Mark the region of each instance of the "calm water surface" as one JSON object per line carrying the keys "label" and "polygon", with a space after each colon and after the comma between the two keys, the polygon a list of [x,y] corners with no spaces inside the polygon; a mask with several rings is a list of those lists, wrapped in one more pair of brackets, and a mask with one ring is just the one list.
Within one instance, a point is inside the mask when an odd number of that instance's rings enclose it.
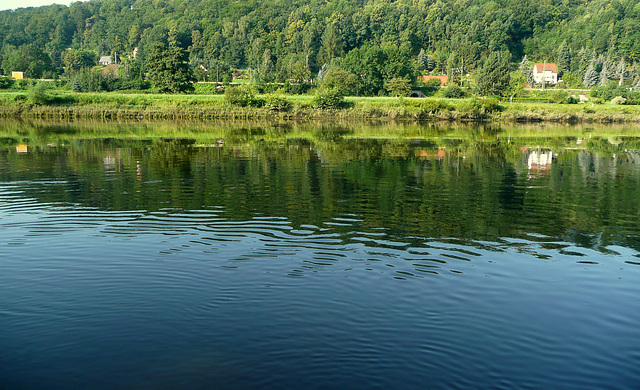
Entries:
{"label": "calm water surface", "polygon": [[[446,129],[429,136],[406,139],[363,138],[341,128],[321,128],[297,135],[282,129],[243,129],[207,142],[172,137],[140,139],[84,139],[72,129],[36,130],[6,137],[0,147],[0,389],[312,389],[509,388],[634,389],[640,382],[640,140],[632,137],[513,138],[501,129],[466,137],[448,136]],[[53,141],[40,133],[49,131],[57,135]]]}

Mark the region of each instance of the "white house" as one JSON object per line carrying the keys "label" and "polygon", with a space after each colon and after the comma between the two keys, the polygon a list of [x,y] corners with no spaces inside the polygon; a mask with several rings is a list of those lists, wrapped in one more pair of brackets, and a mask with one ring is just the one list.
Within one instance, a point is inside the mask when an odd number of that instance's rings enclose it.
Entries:
{"label": "white house", "polygon": [[101,56],[99,62],[100,65],[102,65],[106,66],[112,64],[112,61],[111,56]]}
{"label": "white house", "polygon": [[533,68],[533,78],[535,83],[539,84],[544,82],[546,84],[557,84],[558,80],[558,74],[557,65],[554,63],[536,63]]}

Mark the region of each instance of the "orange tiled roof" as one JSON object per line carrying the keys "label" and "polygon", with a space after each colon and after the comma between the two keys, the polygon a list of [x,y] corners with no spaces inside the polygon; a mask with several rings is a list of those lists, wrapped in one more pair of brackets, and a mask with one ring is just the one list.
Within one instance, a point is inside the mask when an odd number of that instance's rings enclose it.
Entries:
{"label": "orange tiled roof", "polygon": [[535,65],[537,74],[538,73],[542,73],[544,69],[545,70],[547,71],[551,71],[554,73],[558,73],[557,66],[555,63],[536,63]]}

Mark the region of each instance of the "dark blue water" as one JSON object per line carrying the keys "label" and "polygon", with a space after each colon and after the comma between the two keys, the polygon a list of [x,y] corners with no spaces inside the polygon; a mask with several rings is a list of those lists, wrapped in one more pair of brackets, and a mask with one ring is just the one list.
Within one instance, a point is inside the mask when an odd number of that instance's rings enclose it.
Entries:
{"label": "dark blue water", "polygon": [[[543,150],[487,144],[449,148],[439,156],[433,145],[396,141],[346,140],[325,144],[292,140],[287,143],[203,148],[182,142],[163,141],[140,143],[109,140],[58,146],[33,146],[25,153],[12,146],[0,151],[0,389],[308,389],[509,388],[634,389],[640,382],[640,170],[633,152],[554,149],[548,163]],[[400,146],[408,152],[384,152]]]}

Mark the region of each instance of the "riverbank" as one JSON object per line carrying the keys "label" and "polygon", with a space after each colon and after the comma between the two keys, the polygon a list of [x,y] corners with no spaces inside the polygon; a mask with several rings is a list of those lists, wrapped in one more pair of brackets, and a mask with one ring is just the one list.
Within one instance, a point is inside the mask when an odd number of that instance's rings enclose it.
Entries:
{"label": "riverbank", "polygon": [[408,121],[442,121],[511,122],[609,123],[640,123],[640,106],[606,104],[563,104],[532,102],[499,102],[494,99],[472,99],[403,98],[381,97],[346,97],[340,109],[319,109],[313,106],[313,96],[281,96],[288,103],[283,106],[266,105],[262,107],[242,107],[229,104],[222,95],[176,95],[154,94],[88,93],[78,93],[54,91],[40,97],[29,92],[7,92],[0,94],[0,118],[49,119],[168,120],[261,119],[296,120],[341,119],[362,119]]}

